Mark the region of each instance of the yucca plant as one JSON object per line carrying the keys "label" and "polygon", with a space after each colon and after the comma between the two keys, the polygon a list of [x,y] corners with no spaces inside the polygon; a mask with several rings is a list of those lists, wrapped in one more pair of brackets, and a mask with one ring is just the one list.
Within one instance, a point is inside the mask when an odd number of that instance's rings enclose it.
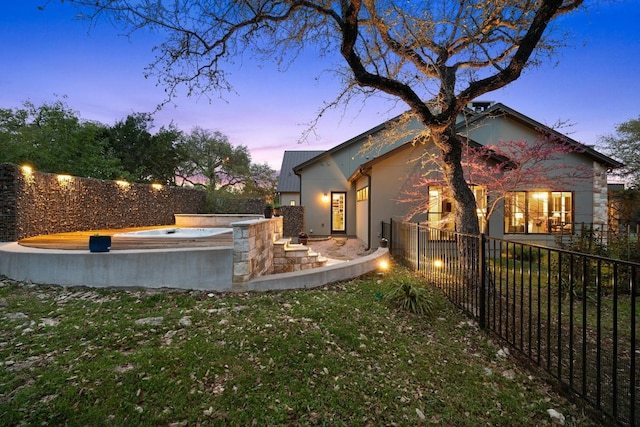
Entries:
{"label": "yucca plant", "polygon": [[432,312],[433,306],[426,288],[418,278],[408,275],[394,275],[388,278],[389,290],[385,295],[385,299],[401,309],[406,310],[419,315],[426,315]]}

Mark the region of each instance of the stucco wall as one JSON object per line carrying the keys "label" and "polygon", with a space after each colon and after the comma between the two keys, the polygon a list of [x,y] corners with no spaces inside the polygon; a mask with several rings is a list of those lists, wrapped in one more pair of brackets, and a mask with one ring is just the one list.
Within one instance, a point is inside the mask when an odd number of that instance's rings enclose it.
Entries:
{"label": "stucco wall", "polygon": [[301,181],[301,204],[306,207],[306,232],[311,236],[326,236],[331,234],[331,201],[322,199],[324,194],[330,196],[332,191],[341,192],[346,192],[346,209],[347,231],[355,235],[355,193],[339,165],[343,159],[344,155],[338,155],[336,159],[328,156],[305,169]]}
{"label": "stucco wall", "polygon": [[38,172],[26,173],[18,165],[3,163],[0,167],[0,241],[14,241],[33,236],[63,232],[101,229],[174,224],[174,213],[199,213],[205,204],[205,192],[188,188],[164,186],[158,189],[150,185],[139,184],[119,185],[114,181],[72,177],[61,179],[58,175]]}
{"label": "stucco wall", "polygon": [[300,205],[300,193],[298,192],[281,192],[279,195],[280,204],[283,206],[291,206],[291,202],[294,202],[293,206],[298,205]]}
{"label": "stucco wall", "polygon": [[[598,215],[596,211],[598,204],[604,204],[605,220],[606,218],[606,171],[599,178],[594,175],[593,168],[599,166],[580,152],[563,155],[547,164],[548,174],[544,181],[526,188],[522,187],[517,190],[530,190],[570,191],[573,195],[573,223],[588,223],[597,222]],[[525,140],[531,144],[541,137],[535,130],[516,120],[504,117],[498,117],[474,124],[467,134],[473,139],[488,145],[500,145],[512,141]],[[503,237],[522,242],[546,245],[553,245],[557,236],[553,234],[504,234],[503,211],[503,203],[500,203],[491,220],[490,233],[493,237]],[[558,177],[567,176],[569,172],[577,175],[568,183],[562,183],[568,179],[554,179],[554,175]],[[599,188],[604,188],[604,201],[602,194],[598,198],[593,193]]]}
{"label": "stucco wall", "polygon": [[425,193],[429,190],[426,186],[420,189],[414,188],[415,176],[419,176],[422,172],[420,165],[420,161],[416,161],[426,148],[433,150],[432,146],[427,147],[420,145],[413,146],[409,145],[406,149],[380,162],[373,165],[370,191],[371,199],[371,212],[370,216],[372,233],[371,247],[377,247],[381,221],[389,222],[390,218],[398,220],[407,219],[413,221],[424,221],[423,217],[406,218],[407,213],[411,211],[416,204],[425,203],[426,193],[419,199],[409,197],[406,192],[420,190]]}

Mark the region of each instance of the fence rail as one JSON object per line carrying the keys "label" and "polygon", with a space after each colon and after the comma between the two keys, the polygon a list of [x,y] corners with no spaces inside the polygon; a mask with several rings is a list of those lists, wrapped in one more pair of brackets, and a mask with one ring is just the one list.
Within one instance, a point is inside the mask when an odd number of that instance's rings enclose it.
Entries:
{"label": "fence rail", "polygon": [[391,221],[382,225],[383,237],[387,237],[392,255],[417,272],[431,283],[443,290],[450,300],[479,322],[480,326],[503,340],[520,356],[526,358],[557,380],[563,387],[585,401],[611,421],[624,426],[640,426],[640,365],[638,298],[640,294],[640,264],[558,249],[525,244],[479,235],[468,235],[451,231],[433,229],[420,224]]}

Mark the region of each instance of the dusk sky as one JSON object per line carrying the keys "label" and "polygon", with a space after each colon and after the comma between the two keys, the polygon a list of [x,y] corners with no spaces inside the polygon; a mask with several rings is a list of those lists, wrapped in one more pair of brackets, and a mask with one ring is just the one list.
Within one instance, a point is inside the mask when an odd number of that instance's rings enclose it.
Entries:
{"label": "dusk sky", "polygon": [[[151,48],[161,40],[148,33],[139,33],[128,39],[107,22],[91,27],[88,22],[75,19],[77,11],[66,2],[51,0],[44,10],[37,9],[45,0],[5,1],[0,20],[0,51],[4,64],[0,69],[0,108],[19,108],[27,99],[37,105],[67,97],[63,100],[84,119],[98,121],[110,125],[132,113],[152,111],[165,97],[164,88],[156,86],[156,78],[144,79],[144,68],[155,59]],[[303,134],[325,101],[330,103],[340,90],[330,75],[321,73],[326,67],[307,52],[285,72],[279,72],[274,64],[257,64],[247,58],[230,70],[234,92],[218,96],[176,99],[154,116],[156,127],[173,123],[186,132],[197,126],[226,134],[234,146],[246,145],[255,163],[266,162],[278,170],[284,150],[319,150],[331,148],[406,110],[406,106],[381,99],[363,105],[351,105],[347,110],[337,109],[321,118],[314,136],[299,144]],[[501,102],[544,124],[551,125],[561,120],[573,123],[570,136],[583,143],[593,145],[605,134],[613,133],[617,124],[640,117],[640,0],[614,1],[602,0],[598,6],[563,19],[562,27],[573,34],[570,47],[562,49],[553,62],[528,71],[517,81],[504,89],[485,95],[479,99]]]}

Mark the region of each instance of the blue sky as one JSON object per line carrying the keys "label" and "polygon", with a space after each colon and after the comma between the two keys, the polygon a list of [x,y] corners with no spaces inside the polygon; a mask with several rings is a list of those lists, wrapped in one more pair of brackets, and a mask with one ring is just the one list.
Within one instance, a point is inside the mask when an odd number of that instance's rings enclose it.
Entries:
{"label": "blue sky", "polygon": [[[5,3],[0,19],[0,52],[3,62],[0,72],[0,108],[17,108],[27,99],[37,104],[54,101],[60,97],[84,119],[95,120],[110,125],[132,113],[152,111],[165,97],[164,88],[156,86],[156,78],[144,79],[144,69],[153,59],[152,47],[159,41],[150,34],[137,34],[131,39],[121,36],[116,28],[106,23],[92,27],[86,22],[75,19],[75,9],[67,3],[52,0],[43,11],[37,9],[45,0],[22,0]],[[330,148],[371,128],[405,110],[405,106],[380,99],[325,114],[318,124],[316,134],[303,143],[298,142],[323,103],[332,101],[339,89],[329,75],[320,73],[326,67],[307,54],[282,74],[273,64],[257,64],[246,60],[230,69],[234,91],[221,97],[178,98],[154,116],[157,127],[173,122],[185,132],[196,126],[225,133],[234,145],[247,145],[254,162],[266,162],[278,170],[284,150],[320,150]],[[571,46],[560,51],[556,61],[528,71],[512,85],[480,98],[501,102],[548,126],[562,120],[573,123],[570,136],[586,144],[596,144],[601,136],[613,132],[616,125],[640,115],[640,4],[637,0],[609,1],[603,0],[598,6],[563,19],[560,26],[572,33]]]}

